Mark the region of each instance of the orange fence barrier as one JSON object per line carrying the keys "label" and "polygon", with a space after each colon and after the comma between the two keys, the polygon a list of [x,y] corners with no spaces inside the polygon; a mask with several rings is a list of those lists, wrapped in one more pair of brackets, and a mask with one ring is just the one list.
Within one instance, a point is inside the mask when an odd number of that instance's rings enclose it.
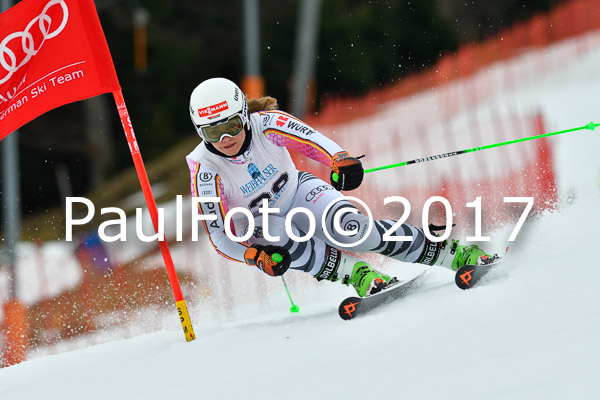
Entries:
{"label": "orange fence barrier", "polygon": [[[345,98],[331,97],[325,101],[318,115],[309,115],[304,118],[309,124],[317,126],[332,126],[370,115],[381,105],[422,91],[440,87],[455,80],[470,77],[493,63],[516,57],[533,48],[543,48],[549,44],[595,30],[600,28],[600,0],[575,0],[555,8],[547,14],[539,14],[527,21],[515,23],[514,27],[503,29],[499,34],[480,43],[463,45],[456,53],[443,55],[435,65],[421,72],[406,76],[397,83],[380,89],[374,89],[366,96],[359,98]],[[538,59],[533,66],[529,66],[528,71],[516,71],[506,70],[501,87],[512,87],[519,82],[518,74],[529,76],[538,73],[548,68],[548,63],[562,61]],[[472,89],[467,95],[469,104],[476,103],[484,93]],[[576,55],[588,50],[589,45],[585,39],[578,43]]]}
{"label": "orange fence barrier", "polygon": [[[514,207],[504,201],[504,197],[531,197],[535,200],[532,213],[537,214],[558,208],[553,151],[547,137],[531,142],[443,159],[369,173],[361,188],[348,194],[363,199],[374,213],[376,218],[397,219],[403,214],[403,208],[397,205],[383,205],[383,199],[392,196],[401,196],[409,200],[412,208],[407,222],[422,227],[422,206],[431,196],[439,196],[448,200],[454,214],[453,221],[457,226],[453,229],[454,237],[472,236],[474,230],[473,209],[465,206],[481,196],[484,215],[482,226],[483,230],[489,232],[517,221],[520,214],[515,214]],[[364,151],[386,157],[392,157],[397,153],[401,162],[413,157],[402,158],[402,152],[421,153],[428,156],[442,153],[438,150],[441,146],[459,149],[454,143],[474,144],[481,141],[483,137],[499,141],[545,133],[544,119],[540,114],[514,113],[505,116],[488,116],[486,120],[468,122],[465,129],[470,128],[470,136],[447,125],[438,131],[421,126],[411,144],[404,141],[395,142],[391,147],[388,140],[368,144],[369,138],[355,139],[354,145]],[[430,223],[444,226],[445,210],[439,204],[430,210]],[[494,132],[479,131],[476,127],[494,125]],[[325,170],[321,170],[320,177],[326,180]],[[488,122],[493,119],[498,119],[494,124]]]}
{"label": "orange fence barrier", "polygon": [[28,312],[24,304],[17,299],[13,299],[4,304],[4,321],[2,325],[2,329],[4,336],[5,344],[0,362],[0,366],[4,367],[14,365],[22,362],[25,358],[28,347],[29,336],[28,333],[29,331],[27,323]]}

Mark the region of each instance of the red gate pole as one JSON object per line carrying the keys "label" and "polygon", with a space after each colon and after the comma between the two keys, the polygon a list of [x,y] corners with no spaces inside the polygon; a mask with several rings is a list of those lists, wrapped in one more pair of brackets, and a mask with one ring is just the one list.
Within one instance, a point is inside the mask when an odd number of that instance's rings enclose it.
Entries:
{"label": "red gate pole", "polygon": [[[159,233],[158,216],[157,207],[152,193],[150,185],[132,125],[128,111],[126,107],[122,91],[118,90],[113,92],[113,94],[135,167],[149,211],[155,231]],[[175,270],[171,255],[166,240],[159,238],[158,242],[175,300],[180,319],[187,342],[194,340],[195,336],[191,322]]]}

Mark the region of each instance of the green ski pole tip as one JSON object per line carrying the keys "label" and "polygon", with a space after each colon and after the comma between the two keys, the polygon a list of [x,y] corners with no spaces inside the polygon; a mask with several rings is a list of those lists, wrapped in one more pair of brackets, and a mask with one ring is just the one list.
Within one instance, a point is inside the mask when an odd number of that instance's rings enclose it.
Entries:
{"label": "green ski pole tip", "polygon": [[585,129],[591,130],[595,130],[596,125],[593,121],[589,123],[585,126],[587,128]]}
{"label": "green ski pole tip", "polygon": [[332,180],[337,183],[339,179],[339,175],[337,173],[333,173],[332,176]]}
{"label": "green ski pole tip", "polygon": [[299,312],[299,306],[298,306],[294,304],[290,308],[290,312],[295,313]]}
{"label": "green ski pole tip", "polygon": [[272,259],[273,261],[278,263],[282,261],[283,259],[282,255],[278,253],[274,253],[272,256]]}

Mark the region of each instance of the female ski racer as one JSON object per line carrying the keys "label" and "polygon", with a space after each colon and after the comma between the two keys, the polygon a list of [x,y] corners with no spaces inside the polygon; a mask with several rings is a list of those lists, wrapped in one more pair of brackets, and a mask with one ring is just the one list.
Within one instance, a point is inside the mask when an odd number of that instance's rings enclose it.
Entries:
{"label": "female ski racer", "polygon": [[[369,231],[369,218],[363,215],[345,198],[330,206],[331,202],[344,196],[339,191],[354,190],[362,183],[364,171],[360,161],[331,140],[293,116],[277,109],[276,99],[269,97],[248,100],[235,83],[223,78],[213,78],[200,83],[192,92],[190,100],[191,120],[203,141],[186,157],[191,174],[191,190],[194,197],[213,197],[212,201],[199,202],[199,212],[207,219],[203,222],[212,244],[218,253],[229,259],[245,263],[272,276],[280,276],[290,268],[311,274],[318,280],[340,281],[346,285],[352,285],[360,297],[364,297],[381,291],[392,278],[341,251],[338,244],[359,243],[348,248],[354,252],[377,252],[399,261],[443,266],[456,270],[462,265],[488,263],[491,257],[475,245],[462,246],[454,239],[438,242],[430,241],[420,228],[402,223],[392,235],[412,237],[411,241],[385,241],[382,235],[397,223],[391,220],[376,220]],[[297,151],[312,159],[331,167],[331,180],[329,184],[307,172],[298,171],[291,158],[288,149]],[[253,223],[241,212],[234,212],[227,224],[236,237],[228,236],[225,226],[229,210],[240,207],[252,213]],[[265,205],[278,212],[261,213]],[[315,215],[313,222],[307,212],[299,211],[300,206]],[[292,212],[288,228],[285,219]],[[326,228],[331,238],[324,234]]]}

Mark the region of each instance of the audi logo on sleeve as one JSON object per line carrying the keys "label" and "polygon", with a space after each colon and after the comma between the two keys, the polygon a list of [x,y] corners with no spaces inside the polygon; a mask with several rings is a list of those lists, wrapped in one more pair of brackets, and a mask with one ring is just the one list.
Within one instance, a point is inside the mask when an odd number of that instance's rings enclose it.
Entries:
{"label": "audi logo on sleeve", "polygon": [[325,191],[330,190],[334,190],[333,186],[327,185],[322,185],[313,189],[306,195],[305,200],[308,202],[312,201],[316,196]]}

